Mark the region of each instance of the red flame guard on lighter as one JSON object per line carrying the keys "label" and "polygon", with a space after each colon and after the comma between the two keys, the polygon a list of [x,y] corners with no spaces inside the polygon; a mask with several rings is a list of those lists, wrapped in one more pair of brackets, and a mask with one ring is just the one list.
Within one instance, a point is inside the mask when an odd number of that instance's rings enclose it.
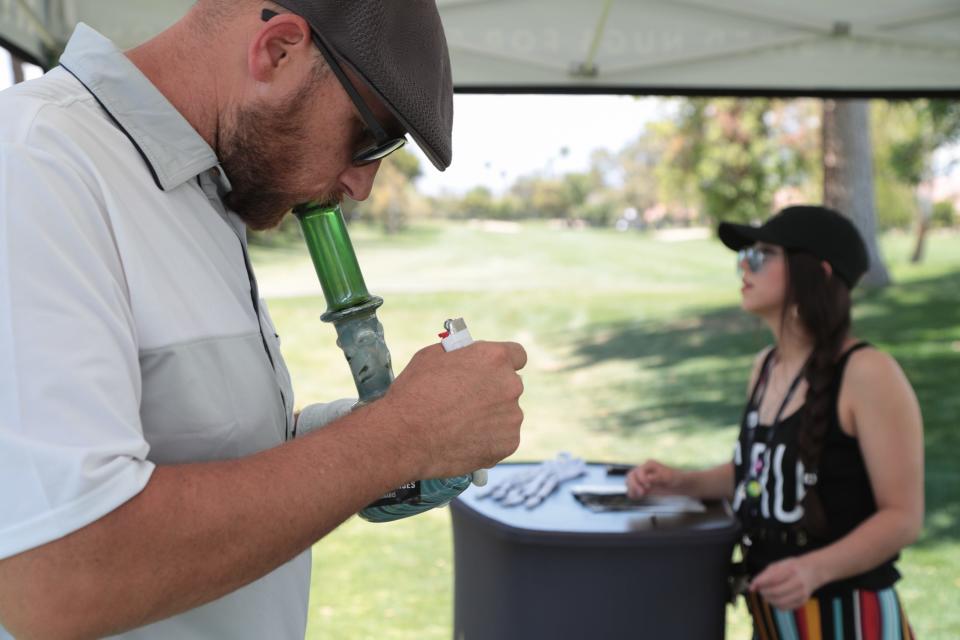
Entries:
{"label": "red flame guard on lighter", "polygon": [[[438,334],[441,339],[441,344],[445,352],[450,352],[468,346],[474,342],[464,320],[461,317],[456,319],[448,319],[444,324],[445,332]],[[487,484],[488,474],[486,469],[482,469],[476,471],[471,474],[471,479],[474,484],[481,487]]]}

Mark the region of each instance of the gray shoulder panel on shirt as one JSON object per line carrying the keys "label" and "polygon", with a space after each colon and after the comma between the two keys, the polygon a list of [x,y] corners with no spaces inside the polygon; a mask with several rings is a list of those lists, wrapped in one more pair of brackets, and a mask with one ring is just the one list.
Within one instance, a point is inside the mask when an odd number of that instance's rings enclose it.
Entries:
{"label": "gray shoulder panel on shirt", "polygon": [[264,354],[263,342],[259,332],[241,336],[210,338],[141,352],[140,359],[143,381],[141,416],[145,437],[151,448],[148,458],[159,465],[240,458],[279,445],[285,440],[286,419],[274,372]]}

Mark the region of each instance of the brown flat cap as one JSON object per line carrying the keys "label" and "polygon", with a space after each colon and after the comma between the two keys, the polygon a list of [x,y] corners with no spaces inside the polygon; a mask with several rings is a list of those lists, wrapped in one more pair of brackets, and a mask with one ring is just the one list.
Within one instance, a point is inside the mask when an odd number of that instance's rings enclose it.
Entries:
{"label": "brown flat cap", "polygon": [[453,88],[448,47],[435,0],[275,0],[279,5],[304,18],[340,61],[351,69],[384,103],[438,169],[443,170],[451,164],[452,155]]}

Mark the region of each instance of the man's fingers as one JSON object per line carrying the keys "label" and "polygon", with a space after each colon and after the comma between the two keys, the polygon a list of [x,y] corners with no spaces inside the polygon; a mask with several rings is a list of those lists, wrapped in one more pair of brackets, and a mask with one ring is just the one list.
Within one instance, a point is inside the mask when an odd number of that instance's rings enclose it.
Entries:
{"label": "man's fingers", "polygon": [[519,371],[527,365],[527,351],[519,344],[515,342],[496,342],[487,344],[494,344],[503,349],[503,352],[514,371]]}
{"label": "man's fingers", "polygon": [[514,393],[510,396],[515,399],[519,399],[522,395],[525,390],[525,386],[522,379],[519,375],[516,375],[513,381],[514,387]]}
{"label": "man's fingers", "polygon": [[438,342],[433,344],[428,345],[420,349],[419,352],[425,355],[434,353],[435,351],[437,356],[438,355],[445,352],[442,345]]}
{"label": "man's fingers", "polygon": [[[527,354],[524,348],[519,343],[511,342],[499,342],[485,341],[477,340],[469,348],[480,348],[483,352],[496,358],[503,357],[506,361],[512,367],[514,371],[518,371],[524,368],[527,362]],[[423,350],[439,348],[439,345],[433,345]]]}
{"label": "man's fingers", "polygon": [[513,342],[503,342],[502,344],[507,351],[508,356],[512,366],[515,371],[519,371],[525,367],[527,362],[527,354],[525,350],[520,344]]}

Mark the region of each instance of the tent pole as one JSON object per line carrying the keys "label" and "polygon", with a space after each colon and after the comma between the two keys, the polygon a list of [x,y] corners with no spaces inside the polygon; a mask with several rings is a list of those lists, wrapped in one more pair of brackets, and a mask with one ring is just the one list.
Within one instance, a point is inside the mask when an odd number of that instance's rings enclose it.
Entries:
{"label": "tent pole", "polygon": [[16,84],[20,83],[24,81],[23,61],[11,52],[10,57],[12,72],[13,83]]}
{"label": "tent pole", "polygon": [[788,14],[772,11],[767,7],[755,1],[746,2],[740,1],[721,3],[716,3],[709,0],[660,0],[662,4],[679,5],[701,10],[715,14],[726,15],[764,22],[776,26],[826,35],[831,32],[831,25],[822,21],[798,15]]}
{"label": "tent pole", "polygon": [[617,67],[605,67],[604,77],[608,77],[645,69],[655,69],[698,62],[705,60],[719,60],[732,57],[752,55],[773,48],[802,45],[820,40],[821,36],[805,33],[788,38],[750,43],[743,45],[735,45],[725,48],[689,54],[663,56],[659,58],[647,60],[639,63],[630,63]]}
{"label": "tent pole", "polygon": [[585,64],[586,67],[592,67],[602,39],[606,26],[613,0],[606,0],[602,13],[595,30],[594,36]]}
{"label": "tent pole", "polygon": [[902,27],[917,23],[932,22],[955,16],[960,12],[960,7],[952,4],[938,6],[925,9],[911,9],[901,13],[881,15],[865,21],[862,25],[871,28],[886,29]]}
{"label": "tent pole", "polygon": [[604,33],[611,8],[614,0],[605,0],[604,6],[602,12],[595,30],[594,35],[585,59],[582,63],[573,67],[571,71],[571,75],[583,77],[596,77],[598,72],[595,62],[595,59]]}
{"label": "tent pole", "polygon": [[36,34],[51,51],[55,51],[59,50],[59,45],[56,39],[46,27],[43,22],[26,0],[16,0],[16,4],[21,10],[27,19]]}

